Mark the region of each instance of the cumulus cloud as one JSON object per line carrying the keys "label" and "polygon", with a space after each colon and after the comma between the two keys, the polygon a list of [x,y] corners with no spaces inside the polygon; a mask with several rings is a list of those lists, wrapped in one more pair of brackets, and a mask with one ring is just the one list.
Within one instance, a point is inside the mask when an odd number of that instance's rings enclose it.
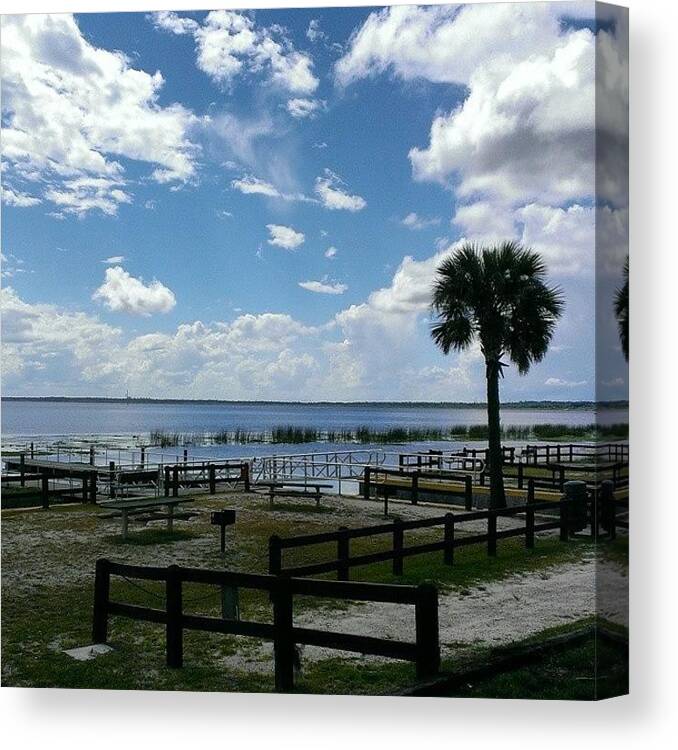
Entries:
{"label": "cumulus cloud", "polygon": [[296,119],[300,119],[311,118],[318,114],[325,106],[325,102],[321,100],[304,98],[295,98],[287,101],[287,109],[290,115]]}
{"label": "cumulus cloud", "polygon": [[314,280],[304,281],[297,283],[300,287],[309,291],[316,293],[332,295],[340,295],[347,291],[348,287],[346,284],[329,281],[326,277],[320,281]]}
{"label": "cumulus cloud", "polygon": [[493,3],[462,6],[395,6],[373,12],[351,40],[348,50],[335,66],[335,78],[344,86],[362,78],[375,76],[389,71],[406,80],[424,78],[439,83],[466,83],[478,65],[484,61],[498,59],[508,55],[523,57],[535,50],[547,48],[549,39],[545,37],[545,31],[556,32],[556,15],[542,4],[530,6]]}
{"label": "cumulus cloud", "polygon": [[18,191],[15,191],[5,186],[2,189],[2,202],[6,205],[18,207],[31,207],[42,203],[41,199],[29,194]]}
{"label": "cumulus cloud", "polygon": [[401,224],[411,230],[421,230],[439,225],[442,220],[438,217],[427,218],[419,216],[416,212],[410,212],[401,220]]}
{"label": "cumulus cloud", "polygon": [[359,195],[352,195],[345,191],[342,186],[343,182],[340,177],[329,169],[325,169],[323,176],[316,178],[315,191],[325,208],[332,210],[347,210],[352,212],[356,212],[365,208],[367,204],[365,200]]}
{"label": "cumulus cloud", "polygon": [[595,46],[593,34],[586,28],[555,40],[549,52],[510,64],[480,65],[471,78],[469,95],[460,108],[450,113],[437,116],[432,123],[428,148],[412,148],[410,155],[414,178],[421,181],[436,181],[446,185],[454,177],[456,193],[462,197],[485,195],[511,202],[539,200],[551,203],[558,203],[578,197],[592,196],[594,192]]}
{"label": "cumulus cloud", "polygon": [[294,94],[309,95],[315,91],[319,83],[313,72],[313,61],[310,56],[295,49],[282,28],[276,25],[269,27],[258,26],[250,16],[234,11],[216,10],[208,13],[202,24],[174,13],[153,14],[153,22],[157,28],[177,34],[192,34],[196,40],[197,66],[219,85],[231,86],[240,75],[264,73],[273,86]]}
{"label": "cumulus cloud", "polygon": [[158,29],[171,32],[177,35],[192,34],[199,28],[199,24],[194,20],[188,17],[180,17],[175,11],[159,11],[154,13],[150,16],[154,26]]}
{"label": "cumulus cloud", "polygon": [[119,255],[115,256],[111,256],[101,261],[102,263],[110,265],[118,265],[125,261],[125,256]]}
{"label": "cumulus cloud", "polygon": [[146,317],[156,313],[168,313],[176,304],[176,299],[174,293],[160,282],[156,280],[147,285],[140,279],[133,277],[120,266],[116,266],[106,270],[105,281],[92,295],[92,299],[100,302],[113,312],[123,312]]}
{"label": "cumulus cloud", "polygon": [[269,224],[265,227],[269,230],[270,236],[268,244],[275,246],[281,247],[288,250],[294,250],[304,242],[306,236],[301,232],[299,232],[290,227],[282,225]]}
{"label": "cumulus cloud", "polygon": [[134,68],[123,53],[98,48],[85,39],[71,14],[41,15],[9,15],[3,18],[2,42],[3,130],[3,158],[13,179],[44,186],[44,198],[57,204],[62,211],[80,215],[96,209],[110,215],[132,199],[125,187],[125,170],[119,158],[147,163],[152,167],[151,178],[160,183],[183,183],[195,178],[198,148],[188,135],[197,120],[191,111],[178,104],[160,105],[159,98],[164,82],[160,71],[153,74]]}
{"label": "cumulus cloud", "polygon": [[337,256],[338,250],[335,246],[331,246],[324,252],[324,257],[328,259],[332,259]]}

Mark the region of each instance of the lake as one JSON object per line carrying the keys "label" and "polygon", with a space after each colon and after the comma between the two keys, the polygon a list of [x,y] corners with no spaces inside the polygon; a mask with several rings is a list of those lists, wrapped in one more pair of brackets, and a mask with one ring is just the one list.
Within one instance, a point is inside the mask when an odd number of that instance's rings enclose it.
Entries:
{"label": "lake", "polygon": [[[3,437],[44,437],[66,435],[142,435],[153,430],[184,432],[210,432],[240,428],[255,431],[269,430],[276,426],[287,425],[320,429],[354,429],[366,425],[373,429],[385,429],[393,427],[444,427],[461,424],[469,425],[486,423],[485,408],[447,408],[428,404],[416,405],[371,404],[227,403],[204,404],[185,402],[176,403],[3,401],[1,419]],[[551,423],[575,425],[596,423],[596,416],[593,408],[549,409],[521,409],[506,407],[502,409],[503,425],[526,425]],[[599,416],[606,423],[627,422],[627,410],[621,409],[604,409]]]}

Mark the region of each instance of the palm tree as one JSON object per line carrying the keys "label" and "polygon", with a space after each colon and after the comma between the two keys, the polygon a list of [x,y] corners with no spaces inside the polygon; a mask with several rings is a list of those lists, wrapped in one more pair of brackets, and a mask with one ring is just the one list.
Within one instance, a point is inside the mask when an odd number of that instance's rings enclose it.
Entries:
{"label": "palm tree", "polygon": [[440,264],[434,285],[431,309],[435,320],[431,332],[432,338],[444,353],[468,349],[477,339],[486,362],[490,486],[491,491],[490,508],[506,507],[502,467],[503,460],[501,444],[499,378],[507,365],[501,358],[506,357],[516,365],[520,374],[527,373],[532,363],[541,361],[546,354],[556,323],[562,312],[564,305],[561,291],[546,284],[546,268],[539,254],[514,242],[505,242],[497,246],[485,247],[465,244]]}
{"label": "palm tree", "polygon": [[617,290],[615,301],[615,315],[617,320],[621,344],[625,359],[628,361],[629,355],[629,257],[627,256],[624,267],[624,282],[621,288]]}

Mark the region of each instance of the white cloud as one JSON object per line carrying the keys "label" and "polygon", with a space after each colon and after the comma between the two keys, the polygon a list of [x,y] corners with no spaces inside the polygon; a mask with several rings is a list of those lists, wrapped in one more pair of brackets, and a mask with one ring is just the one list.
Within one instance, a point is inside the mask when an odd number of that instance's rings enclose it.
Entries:
{"label": "white cloud", "polygon": [[269,182],[253,175],[248,175],[231,181],[231,186],[235,189],[244,194],[251,195],[259,195],[291,202],[300,202],[317,203],[316,199],[311,198],[301,193],[291,193],[283,192]]}
{"label": "white cloud", "polygon": [[596,240],[595,213],[594,209],[576,204],[566,209],[541,205],[532,203],[525,206],[516,211],[517,220],[523,223],[522,242],[542,255],[550,272],[559,275],[586,273],[592,273],[594,268]]}
{"label": "white cloud", "polygon": [[304,98],[295,98],[288,101],[286,106],[290,115],[296,119],[312,118],[325,107],[325,102],[321,100]]}
{"label": "white cloud", "polygon": [[328,38],[327,34],[320,28],[320,23],[319,19],[311,19],[308,26],[306,33],[307,38],[313,43],[320,41],[326,41]]}
{"label": "white cloud", "polygon": [[348,287],[346,284],[336,282],[332,282],[325,278],[320,281],[315,280],[303,281],[297,284],[302,288],[312,292],[331,295],[340,295],[347,291]]}
{"label": "white cloud", "polygon": [[157,313],[168,313],[176,304],[176,298],[172,291],[156,279],[146,286],[142,280],[133,277],[120,266],[116,266],[106,270],[105,281],[92,295],[93,300],[102,302],[107,308],[115,312],[124,312],[136,315],[147,316]]}
{"label": "white cloud", "polygon": [[64,180],[59,188],[50,186],[45,192],[45,198],[61,208],[62,213],[72,214],[81,217],[93,210],[98,210],[107,215],[115,215],[120,204],[133,202],[131,196],[121,188],[122,181],[102,177],[95,177],[83,176],[78,178]]}
{"label": "white cloud", "polygon": [[[52,305],[40,304],[31,305],[23,301],[11,287],[4,287],[0,292],[0,309],[2,313],[2,363],[3,379],[15,374],[19,376],[18,385],[26,383],[25,371],[32,366],[53,363],[52,382],[61,384],[70,377],[82,381],[82,368],[92,361],[118,346],[121,334],[120,329],[101,323],[98,319],[79,312],[64,311]],[[40,380],[38,385],[44,387],[44,381]]]}
{"label": "white cloud", "polygon": [[159,96],[165,81],[159,71],[153,74],[133,68],[125,55],[96,47],[84,38],[73,17],[67,14],[39,15],[4,16],[2,24],[3,157],[13,177],[45,186],[45,199],[55,202],[67,212],[81,215],[95,209],[113,215],[121,203],[129,202],[130,196],[125,189],[125,170],[118,158],[149,163],[152,167],[151,177],[158,182],[185,182],[195,178],[198,147],[189,139],[189,131],[198,121],[189,110],[178,104],[159,105]]}
{"label": "white cloud", "polygon": [[442,220],[438,217],[427,218],[419,216],[415,211],[408,214],[401,220],[401,224],[409,229],[416,230],[422,230],[430,227],[439,225]]}
{"label": "white cloud", "polygon": [[186,17],[179,17],[177,13],[172,11],[160,11],[153,13],[150,17],[155,27],[162,30],[169,31],[177,35],[192,34],[199,28],[199,24],[193,19]]}
{"label": "white cloud", "polygon": [[572,388],[581,386],[586,385],[587,380],[575,381],[571,381],[556,377],[550,377],[545,380],[544,385],[552,387],[567,388]]}
{"label": "white cloud", "polygon": [[584,29],[555,39],[550,52],[519,61],[480,65],[470,78],[470,94],[461,107],[446,115],[437,115],[431,126],[429,147],[423,149],[414,147],[409,154],[415,179],[422,181],[436,181],[446,185],[454,179],[457,195],[468,198],[481,195],[510,202],[541,200],[550,203],[558,203],[580,197],[592,196],[594,192],[595,47],[593,33]]}
{"label": "white cloud", "polygon": [[265,226],[269,230],[270,236],[268,244],[290,250],[295,249],[303,243],[305,239],[305,235],[301,232],[299,232],[290,227],[282,225],[269,224]]}
{"label": "white cloud", "polygon": [[269,27],[257,26],[252,18],[242,13],[224,10],[215,10],[208,13],[203,23],[199,25],[191,19],[172,13],[153,14],[154,22],[157,28],[180,34],[191,33],[195,37],[197,53],[197,66],[217,84],[230,87],[240,75],[264,73],[273,86],[294,94],[309,95],[315,91],[319,83],[313,72],[313,62],[310,56],[296,50],[282,28],[276,25]]}
{"label": "white cloud", "polygon": [[2,200],[4,204],[17,207],[31,207],[42,203],[41,199],[26,193],[15,191],[5,186],[2,189]]}
{"label": "white cloud", "polygon": [[241,178],[233,180],[231,184],[233,188],[245,194],[258,194],[278,198],[282,196],[276,187],[264,180],[251,175]]}
{"label": "white cloud", "polygon": [[324,206],[331,210],[347,210],[353,212],[360,211],[366,207],[366,202],[361,196],[348,194],[341,186],[342,182],[341,178],[329,169],[324,169],[324,176],[316,178],[315,191]]}
{"label": "white cloud", "polygon": [[335,246],[331,246],[324,252],[324,257],[328,259],[332,259],[337,256],[338,250]]}
{"label": "white cloud", "polygon": [[125,261],[125,256],[118,255],[116,256],[112,256],[105,259],[100,262],[110,265],[117,265]]}

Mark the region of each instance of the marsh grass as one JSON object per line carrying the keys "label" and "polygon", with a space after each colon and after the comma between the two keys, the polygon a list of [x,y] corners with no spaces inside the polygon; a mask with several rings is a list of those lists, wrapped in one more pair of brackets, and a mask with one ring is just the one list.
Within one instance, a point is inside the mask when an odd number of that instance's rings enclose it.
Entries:
{"label": "marsh grass", "polygon": [[[320,429],[308,426],[286,425],[275,426],[270,430],[251,430],[241,427],[213,432],[176,432],[157,429],[150,432],[150,443],[161,448],[191,445],[265,443],[274,444],[344,443],[365,444],[399,444],[430,441],[442,442],[456,440],[483,441],[488,439],[488,430],[485,424],[471,425],[456,424],[447,427],[431,426],[397,426],[377,429],[365,424],[354,428],[338,428]],[[628,438],[628,424],[598,425],[594,424],[572,425],[560,423],[546,423],[530,425],[507,425],[502,427],[502,438],[506,440],[597,440]]]}

